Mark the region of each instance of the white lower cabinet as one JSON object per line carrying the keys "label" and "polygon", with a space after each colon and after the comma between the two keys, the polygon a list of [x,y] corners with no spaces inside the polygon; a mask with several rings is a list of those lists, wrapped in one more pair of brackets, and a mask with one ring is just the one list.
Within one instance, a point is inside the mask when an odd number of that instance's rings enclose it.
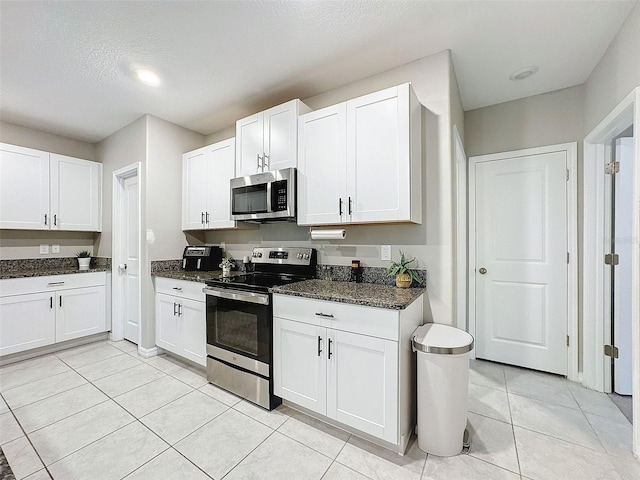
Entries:
{"label": "white lower cabinet", "polygon": [[106,272],[94,272],[92,273],[0,280],[0,356],[6,355],[107,331],[106,298]]}
{"label": "white lower cabinet", "polygon": [[410,336],[414,329],[422,323],[422,299],[415,300],[406,310],[396,311],[274,294],[274,393],[292,404],[324,417],[334,423],[346,426],[383,441],[382,444],[403,453],[415,422],[415,363],[410,346]]}
{"label": "white lower cabinet", "polygon": [[156,345],[170,352],[185,358],[206,367],[206,306],[202,283],[189,281],[175,280],[164,278],[156,278]]}

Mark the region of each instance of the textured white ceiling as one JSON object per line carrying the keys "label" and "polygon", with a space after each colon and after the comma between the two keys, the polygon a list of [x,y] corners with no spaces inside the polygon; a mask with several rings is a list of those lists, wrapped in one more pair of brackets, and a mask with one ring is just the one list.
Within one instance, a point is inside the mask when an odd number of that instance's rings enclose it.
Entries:
{"label": "textured white ceiling", "polygon": [[[206,135],[233,124],[237,119],[291,98],[305,98],[445,49],[451,49],[464,107],[468,110],[584,83],[637,1],[340,1],[74,1],[0,1],[0,112],[2,120],[91,142],[101,140],[147,112]],[[134,80],[131,71],[141,65],[157,71],[164,82],[158,89],[147,88]],[[538,75],[519,83],[507,79],[513,71],[530,64],[540,67]]]}

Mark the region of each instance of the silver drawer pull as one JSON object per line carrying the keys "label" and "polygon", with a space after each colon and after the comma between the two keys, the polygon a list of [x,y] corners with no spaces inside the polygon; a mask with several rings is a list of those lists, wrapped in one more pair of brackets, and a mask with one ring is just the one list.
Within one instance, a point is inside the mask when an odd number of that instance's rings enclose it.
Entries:
{"label": "silver drawer pull", "polygon": [[184,290],[180,287],[173,287],[173,290],[180,291]]}
{"label": "silver drawer pull", "polygon": [[334,318],[334,315],[332,314],[327,314],[319,312],[315,313],[316,317],[317,316],[328,318]]}
{"label": "silver drawer pull", "polygon": [[63,281],[59,281],[61,282],[50,282],[46,285],[51,286],[58,286],[63,285],[66,283]]}

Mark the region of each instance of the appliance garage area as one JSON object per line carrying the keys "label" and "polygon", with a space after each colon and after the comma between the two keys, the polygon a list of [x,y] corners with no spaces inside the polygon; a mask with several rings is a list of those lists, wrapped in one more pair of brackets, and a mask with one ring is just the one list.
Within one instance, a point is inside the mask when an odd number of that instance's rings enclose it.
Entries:
{"label": "appliance garage area", "polygon": [[576,2],[408,1],[270,1],[29,2],[0,0],[0,403],[0,479],[226,479],[375,480],[640,478],[640,143],[640,4],[637,0]]}

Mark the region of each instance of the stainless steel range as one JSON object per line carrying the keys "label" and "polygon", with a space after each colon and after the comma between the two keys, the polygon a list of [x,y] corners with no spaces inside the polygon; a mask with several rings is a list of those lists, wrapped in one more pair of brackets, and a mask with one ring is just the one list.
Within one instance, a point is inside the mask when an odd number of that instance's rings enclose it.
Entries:
{"label": "stainless steel range", "polygon": [[207,305],[206,313],[207,335],[207,375],[208,381],[267,409],[271,410],[281,403],[281,399],[273,395],[272,375],[273,345],[272,335],[273,319],[270,288],[315,277],[317,250],[310,248],[278,248],[256,247],[251,254],[255,272],[207,281],[204,289]]}

